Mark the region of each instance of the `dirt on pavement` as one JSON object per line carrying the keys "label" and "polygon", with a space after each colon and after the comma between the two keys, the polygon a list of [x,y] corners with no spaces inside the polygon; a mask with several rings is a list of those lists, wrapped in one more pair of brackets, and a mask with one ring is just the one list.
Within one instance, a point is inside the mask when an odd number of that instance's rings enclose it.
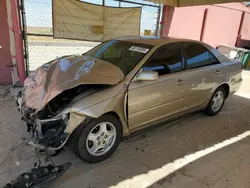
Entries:
{"label": "dirt on pavement", "polygon": [[[245,81],[240,91],[241,96],[234,95],[227,100],[223,109],[216,117],[209,117],[200,112],[181,118],[177,121],[163,125],[155,126],[135,134],[121,142],[118,148],[110,158],[98,164],[88,164],[78,159],[70,149],[66,149],[62,154],[55,158],[56,164],[61,164],[65,162],[72,162],[73,164],[67,172],[58,180],[49,187],[53,188],[58,187],[63,188],[74,187],[103,188],[118,184],[119,182],[161,167],[166,164],[186,155],[213,145],[227,139],[238,135],[250,129],[250,120],[249,116],[250,106],[250,99],[243,97],[245,93],[249,94],[250,88],[250,72],[244,72]],[[21,173],[33,167],[34,162],[36,161],[35,154],[32,147],[27,144],[30,137],[26,130],[26,126],[20,119],[20,115],[17,109],[14,98],[8,92],[0,92],[0,188]],[[0,90],[6,90],[6,88],[0,88]]]}

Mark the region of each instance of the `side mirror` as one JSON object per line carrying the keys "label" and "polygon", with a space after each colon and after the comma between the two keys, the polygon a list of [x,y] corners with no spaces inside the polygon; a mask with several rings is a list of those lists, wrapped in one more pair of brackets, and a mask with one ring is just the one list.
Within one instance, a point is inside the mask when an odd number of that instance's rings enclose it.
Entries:
{"label": "side mirror", "polygon": [[139,81],[154,81],[158,79],[158,73],[154,71],[144,71],[140,73],[139,73],[136,80]]}

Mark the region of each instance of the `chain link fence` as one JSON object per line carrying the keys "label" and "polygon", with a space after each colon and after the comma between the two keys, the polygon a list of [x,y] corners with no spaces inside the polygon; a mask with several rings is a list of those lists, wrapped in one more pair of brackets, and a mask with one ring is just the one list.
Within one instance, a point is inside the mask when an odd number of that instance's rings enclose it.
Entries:
{"label": "chain link fence", "polygon": [[[52,18],[52,0],[25,0],[24,4],[26,23],[26,29],[28,49],[28,53],[29,63],[28,67],[30,71],[34,70],[38,67],[47,62],[51,60],[64,55],[75,54],[81,54],[89,50],[100,43],[96,42],[91,42],[75,40],[57,39],[53,39]],[[151,30],[153,35],[157,35],[159,31],[158,26],[159,26],[160,12],[160,5],[142,0],[121,1],[115,0],[85,0],[82,2],[86,2],[101,5],[105,4],[105,6],[122,7],[142,7],[141,22],[141,36],[143,36],[145,30]]]}

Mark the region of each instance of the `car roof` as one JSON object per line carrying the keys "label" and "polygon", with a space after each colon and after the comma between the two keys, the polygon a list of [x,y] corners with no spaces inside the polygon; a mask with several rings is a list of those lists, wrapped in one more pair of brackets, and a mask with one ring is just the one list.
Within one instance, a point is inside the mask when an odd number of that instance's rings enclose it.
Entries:
{"label": "car roof", "polygon": [[156,37],[152,36],[148,37],[141,37],[137,36],[139,37],[128,37],[118,38],[117,40],[132,42],[142,44],[146,44],[155,46],[155,45],[171,43],[176,42],[191,42],[200,43],[202,42],[188,39],[175,38],[165,37]]}

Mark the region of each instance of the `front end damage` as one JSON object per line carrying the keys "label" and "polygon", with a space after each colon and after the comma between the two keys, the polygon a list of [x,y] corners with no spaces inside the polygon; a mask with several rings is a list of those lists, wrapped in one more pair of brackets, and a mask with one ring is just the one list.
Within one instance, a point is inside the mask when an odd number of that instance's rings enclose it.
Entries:
{"label": "front end damage", "polygon": [[64,115],[62,116],[50,119],[46,119],[42,120],[37,119],[35,123],[33,125],[31,129],[33,134],[32,139],[29,143],[30,144],[39,148],[43,149],[47,148],[54,151],[61,149],[64,146],[68,139],[70,134],[65,132],[65,130],[68,124],[69,119],[68,115]]}
{"label": "front end damage", "polygon": [[[61,58],[50,62],[40,67],[25,80],[25,87],[24,91],[19,93],[17,97],[17,102],[18,108],[21,112],[22,116],[22,120],[26,122],[27,126],[27,131],[31,133],[32,137],[28,144],[35,146],[35,151],[36,151],[39,163],[31,170],[36,174],[31,183],[29,182],[26,187],[31,187],[38,186],[33,182],[38,182],[39,186],[43,182],[56,178],[71,165],[67,163],[60,166],[56,166],[52,158],[60,153],[76,128],[82,123],[86,121],[88,117],[78,111],[87,107],[85,103],[77,109],[69,107],[75,101],[80,100],[94,93],[117,84],[125,77],[119,68],[106,62],[91,58],[82,56],[70,56],[65,58]],[[50,166],[41,166],[39,154],[41,152],[45,154],[45,162],[50,162]],[[22,176],[21,174],[11,185],[17,185],[21,182]],[[65,110],[65,114],[61,112]],[[43,172],[45,168],[46,173]]]}
{"label": "front end damage", "polygon": [[[84,98],[96,92],[115,85],[121,81],[124,76],[121,70],[114,65],[100,60],[84,56],[67,56],[69,57],[60,58],[45,64],[40,67],[25,80],[25,88],[23,94],[19,93],[17,101],[22,114],[22,119],[27,123],[27,130],[33,134],[30,144],[43,149],[45,148],[56,151],[62,148],[68,140],[70,135],[74,130],[85,118],[85,116],[77,112],[77,110],[69,109],[68,112],[62,115],[57,115],[74,101],[80,99]],[[83,104],[82,109],[87,107]]]}
{"label": "front end damage", "polygon": [[[10,183],[6,184],[5,188],[21,188],[26,187],[30,188],[39,187],[45,187],[54,180],[58,179],[71,165],[71,163],[67,163],[60,165],[56,165],[53,160],[53,157],[57,156],[64,148],[70,137],[74,131],[81,123],[85,122],[87,117],[81,113],[72,109],[68,109],[68,113],[61,115],[57,115],[61,110],[65,108],[68,104],[73,101],[91,94],[100,90],[108,86],[103,85],[101,86],[95,85],[89,85],[83,89],[86,91],[82,91],[83,86],[76,88],[64,92],[53,100],[48,103],[41,111],[37,111],[28,107],[25,103],[25,93],[19,93],[17,97],[17,102],[18,108],[21,112],[22,116],[21,119],[26,122],[27,126],[27,131],[31,133],[32,135],[31,139],[28,143],[33,146],[34,146],[38,161],[38,163],[35,163],[33,168],[27,172],[23,173]],[[51,164],[43,166],[40,157],[45,155],[44,161]],[[67,95],[70,93],[77,96]]]}
{"label": "front end damage", "polygon": [[73,131],[82,123],[83,123],[86,118],[87,117],[77,112],[72,111],[67,114],[49,119],[45,119],[41,120],[40,119],[36,119],[33,125],[26,125],[29,127],[30,131],[32,134],[32,138],[29,142],[29,144],[39,148],[42,149],[46,149],[53,153],[53,151],[57,153],[64,147]]}
{"label": "front end damage", "polygon": [[[30,145],[37,147],[41,149],[46,149],[53,153],[53,151],[57,153],[64,147],[73,131],[86,119],[85,115],[73,109],[68,108],[67,113],[62,115],[58,115],[61,110],[67,108],[67,105],[73,101],[87,96],[108,87],[109,86],[103,85],[89,85],[85,86],[79,86],[75,88],[65,91],[52,100],[41,110],[37,111],[26,106],[24,101],[20,106],[22,115],[21,119],[26,122],[27,126],[27,131],[32,134],[32,138],[29,142]],[[18,96],[25,100],[25,93],[24,93]],[[21,101],[18,97],[19,102]]]}
{"label": "front end damage", "polygon": [[[26,122],[27,126],[27,131],[32,134],[31,140],[27,143],[35,147],[35,151],[37,158],[38,162],[35,163],[32,169],[20,175],[13,181],[5,185],[5,188],[21,188],[25,187],[29,188],[42,187],[47,187],[49,183],[50,183],[57,179],[64,174],[64,172],[72,165],[69,162],[61,165],[56,165],[53,160],[53,157],[57,156],[63,149],[68,140],[70,136],[78,125],[84,121],[86,117],[80,113],[71,110],[67,113],[59,116],[55,115],[61,108],[68,104],[64,104],[60,101],[58,107],[57,111],[51,111],[50,107],[51,103],[46,106],[43,110],[37,112],[37,111],[26,106],[23,100],[25,98],[23,93],[20,92],[17,97],[17,102],[18,108],[22,114],[22,120]],[[45,156],[44,161],[46,163],[51,163],[47,165],[42,165],[41,156]],[[92,91],[85,92],[85,95],[94,92],[94,90],[90,90]],[[46,120],[45,117],[52,117]],[[59,96],[57,100],[62,100]]]}

